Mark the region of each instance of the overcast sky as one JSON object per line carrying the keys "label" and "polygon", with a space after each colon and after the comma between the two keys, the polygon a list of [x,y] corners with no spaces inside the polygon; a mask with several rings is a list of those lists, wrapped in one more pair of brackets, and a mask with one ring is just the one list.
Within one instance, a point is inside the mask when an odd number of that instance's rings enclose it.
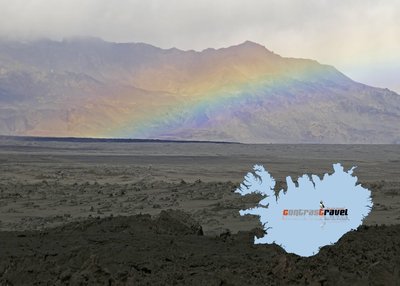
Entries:
{"label": "overcast sky", "polygon": [[200,50],[210,47],[218,48],[240,43],[246,40],[252,40],[283,56],[310,58],[333,65],[354,79],[375,86],[388,87],[400,93],[400,0],[201,0],[52,0],[0,0],[0,37],[25,38],[45,37],[55,39],[74,36],[96,36],[106,40],[122,42],[144,42],[165,48],[176,47],[182,49],[191,49]]}

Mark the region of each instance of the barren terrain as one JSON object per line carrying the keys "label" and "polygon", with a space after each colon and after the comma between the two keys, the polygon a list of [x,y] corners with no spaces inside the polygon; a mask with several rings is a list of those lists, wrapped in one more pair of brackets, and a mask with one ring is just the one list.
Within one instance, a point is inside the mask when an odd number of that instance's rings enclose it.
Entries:
{"label": "barren terrain", "polygon": [[[155,143],[63,142],[24,140],[3,137],[0,141],[0,240],[1,248],[0,285],[29,284],[33,281],[48,284],[129,284],[166,284],[255,285],[309,283],[328,285],[355,283],[377,285],[395,285],[399,283],[400,231],[400,145],[266,145],[191,143]],[[341,162],[346,169],[356,165],[355,174],[361,184],[372,191],[374,206],[363,227],[344,236],[337,245],[326,247],[317,255],[309,259],[287,254],[278,246],[253,246],[251,242],[252,233],[260,233],[260,225],[256,217],[240,217],[239,210],[253,205],[258,201],[256,196],[245,197],[232,193],[255,163],[263,164],[279,182],[279,187],[285,187],[285,177],[289,175],[295,179],[306,172],[321,175],[332,171],[332,163]]]}

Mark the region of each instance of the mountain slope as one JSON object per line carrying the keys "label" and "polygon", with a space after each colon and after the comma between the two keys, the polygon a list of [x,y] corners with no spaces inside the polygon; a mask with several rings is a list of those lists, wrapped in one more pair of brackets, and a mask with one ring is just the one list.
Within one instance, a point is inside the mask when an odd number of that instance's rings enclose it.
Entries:
{"label": "mountain slope", "polygon": [[223,140],[262,143],[400,143],[400,96],[392,91],[370,87],[353,81],[332,67],[320,64],[315,61],[303,59],[284,58],[255,43],[249,42],[223,49],[209,49],[199,52],[174,49],[163,50],[146,44],[115,44],[92,38],[76,38],[59,42],[44,40],[24,43],[20,42],[0,41],[0,135],[26,135],[147,138],[205,140]]}

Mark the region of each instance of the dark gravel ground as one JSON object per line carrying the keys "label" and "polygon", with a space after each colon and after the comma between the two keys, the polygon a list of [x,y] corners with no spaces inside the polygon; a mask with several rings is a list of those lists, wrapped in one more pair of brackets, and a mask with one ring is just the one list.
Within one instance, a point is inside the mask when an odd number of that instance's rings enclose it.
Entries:
{"label": "dark gravel ground", "polygon": [[181,211],[166,210],[154,219],[148,215],[139,215],[127,217],[94,218],[40,231],[0,232],[0,285],[210,285],[385,285],[400,285],[400,225],[363,226],[343,236],[336,245],[324,247],[315,257],[303,258],[286,252],[277,245],[253,245],[253,235],[260,235],[260,229],[232,234],[228,231],[216,237],[204,236],[200,225],[189,215]]}

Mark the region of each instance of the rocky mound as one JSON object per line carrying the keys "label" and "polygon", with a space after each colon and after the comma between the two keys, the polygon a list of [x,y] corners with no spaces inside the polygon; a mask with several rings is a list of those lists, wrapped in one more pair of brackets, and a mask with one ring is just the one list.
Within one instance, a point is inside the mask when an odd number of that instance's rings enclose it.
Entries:
{"label": "rocky mound", "polygon": [[231,234],[227,231],[218,237],[203,236],[201,226],[188,215],[181,211],[162,211],[157,218],[152,218],[148,215],[140,215],[128,217],[112,217],[101,219],[94,218],[83,222],[73,223],[44,231],[8,232],[0,232],[0,285],[31,285],[35,284],[56,285],[286,285],[290,284],[333,285],[398,285],[400,281],[400,225],[369,227],[362,227],[345,235],[336,245],[324,247],[317,256],[305,258],[285,253],[278,245],[253,245],[253,234],[259,234],[259,230]]}

